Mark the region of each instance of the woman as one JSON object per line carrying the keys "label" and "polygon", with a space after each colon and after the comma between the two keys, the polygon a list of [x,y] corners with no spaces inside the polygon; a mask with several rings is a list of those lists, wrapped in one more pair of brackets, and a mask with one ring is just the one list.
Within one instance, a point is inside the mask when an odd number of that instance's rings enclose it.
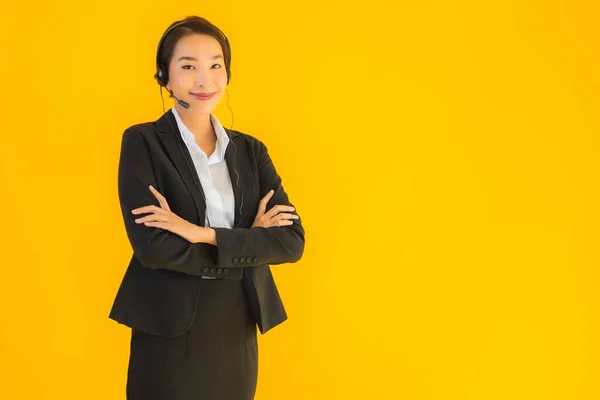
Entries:
{"label": "woman", "polygon": [[223,127],[212,112],[221,99],[230,79],[231,50],[224,34],[206,19],[194,16],[172,23],[160,40],[157,52],[157,82],[176,100],[174,106],[157,120],[131,126],[123,133],[118,176],[119,198],[126,231],[134,252],[109,317],[132,328],[130,355],[127,382],[127,398],[131,400],[245,400],[254,398],[257,382],[258,358],[256,325],[264,333],[284,321],[287,317],[268,265],[297,262],[304,252],[304,230],[299,217],[290,202],[264,144],[253,136]]}

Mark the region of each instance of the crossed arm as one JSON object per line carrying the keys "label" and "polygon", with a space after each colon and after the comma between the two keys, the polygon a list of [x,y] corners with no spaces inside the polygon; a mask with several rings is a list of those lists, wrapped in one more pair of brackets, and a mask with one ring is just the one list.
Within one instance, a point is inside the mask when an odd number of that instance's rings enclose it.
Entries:
{"label": "crossed arm", "polygon": [[[156,187],[156,181],[147,146],[140,134],[134,130],[128,129],[123,133],[118,176],[119,200],[128,238],[136,256],[145,267],[156,269],[161,268],[198,276],[204,275],[203,269],[217,267],[230,268],[243,267],[249,265],[237,262],[241,256],[251,255],[254,264],[278,264],[296,262],[301,258],[304,250],[304,231],[300,218],[293,219],[289,225],[246,228],[208,228],[197,226],[171,213],[173,232],[167,229],[156,220],[155,225],[135,222],[141,216],[131,213],[136,209],[141,209],[151,206],[162,209],[160,200],[161,195],[156,190],[152,191],[149,186]],[[273,193],[268,204],[275,205],[292,206],[266,148],[259,140],[258,164],[260,192],[263,196],[273,189]]]}

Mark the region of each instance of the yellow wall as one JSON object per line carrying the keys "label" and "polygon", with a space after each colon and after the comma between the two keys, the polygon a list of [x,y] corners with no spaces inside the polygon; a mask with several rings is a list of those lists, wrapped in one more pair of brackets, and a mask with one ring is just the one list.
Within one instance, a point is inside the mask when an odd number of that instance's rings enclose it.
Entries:
{"label": "yellow wall", "polygon": [[[232,41],[233,57],[230,96],[236,128],[265,140],[308,232],[305,256],[298,264],[273,267],[291,319],[260,339],[260,373],[257,400],[348,399],[599,399],[599,236],[598,189],[600,58],[599,8],[594,1],[406,1],[371,1],[350,6],[346,1],[265,2],[231,0],[210,2],[105,1],[75,3],[17,2],[2,15],[2,114],[0,172],[1,223],[0,334],[0,399],[123,399],[130,330],[106,318],[131,253],[119,211],[116,176],[121,135],[126,126],[155,119],[162,113],[158,87],[153,79],[156,43],[169,22],[189,14],[204,15],[223,29]],[[232,120],[223,100],[216,113],[228,128]]]}

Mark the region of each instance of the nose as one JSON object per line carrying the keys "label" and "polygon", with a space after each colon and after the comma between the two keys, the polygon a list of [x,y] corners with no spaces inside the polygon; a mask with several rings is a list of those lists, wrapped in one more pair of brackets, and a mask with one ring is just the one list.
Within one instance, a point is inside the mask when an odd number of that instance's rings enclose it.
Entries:
{"label": "nose", "polygon": [[196,86],[207,87],[211,86],[212,81],[212,77],[211,76],[210,71],[206,71],[203,69],[199,68],[197,73],[196,76],[196,83],[195,81]]}

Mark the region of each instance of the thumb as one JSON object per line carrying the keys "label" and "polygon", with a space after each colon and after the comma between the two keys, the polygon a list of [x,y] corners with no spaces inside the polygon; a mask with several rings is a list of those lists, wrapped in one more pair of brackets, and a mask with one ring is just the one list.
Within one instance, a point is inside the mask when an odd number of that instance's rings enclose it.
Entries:
{"label": "thumb", "polygon": [[261,215],[265,213],[266,211],[266,207],[269,200],[272,196],[274,192],[273,190],[270,190],[262,199],[259,204],[259,212]]}

